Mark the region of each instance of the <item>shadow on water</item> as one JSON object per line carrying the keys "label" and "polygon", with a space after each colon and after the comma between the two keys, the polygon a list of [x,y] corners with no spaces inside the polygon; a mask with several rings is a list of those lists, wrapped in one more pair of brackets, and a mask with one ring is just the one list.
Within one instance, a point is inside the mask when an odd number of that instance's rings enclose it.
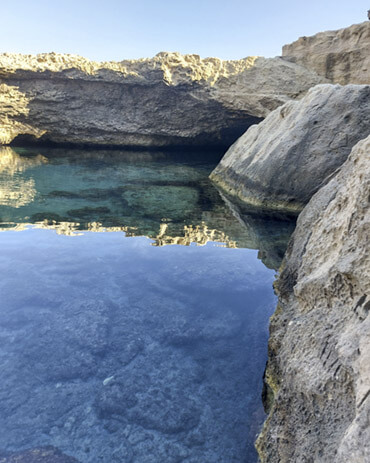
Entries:
{"label": "shadow on water", "polygon": [[272,283],[294,224],[294,218],[246,208],[223,196],[207,178],[223,153],[214,152],[143,152],[48,149],[33,150],[6,148],[0,150],[0,244],[2,255],[0,262],[0,357],[3,377],[0,390],[0,462],[16,462],[149,463],[252,463],[257,461],[253,440],[265,416],[261,401],[262,379],[267,350],[268,320],[276,304]]}

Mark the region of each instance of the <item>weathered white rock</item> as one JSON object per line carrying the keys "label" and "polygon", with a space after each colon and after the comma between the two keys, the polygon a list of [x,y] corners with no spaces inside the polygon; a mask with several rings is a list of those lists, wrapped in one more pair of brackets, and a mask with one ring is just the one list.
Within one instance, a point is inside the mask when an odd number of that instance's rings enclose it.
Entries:
{"label": "weathered white rock", "polygon": [[335,83],[346,84],[350,83],[357,84],[370,84],[370,20],[360,24],[356,24],[346,28],[334,31],[321,32],[313,36],[300,38],[296,41],[283,47],[283,58],[293,62],[301,64],[309,69],[313,70],[324,77]]}
{"label": "weathered white rock", "polygon": [[345,86],[326,84],[311,88],[306,96],[298,101],[290,101],[268,115],[264,121],[251,127],[231,147],[211,175],[212,179],[227,192],[249,203],[263,206],[296,210],[301,209],[332,173],[347,159],[352,147],[370,131],[370,86],[352,85]]}
{"label": "weathered white rock", "polygon": [[274,463],[303,462],[327,463],[364,462],[370,461],[370,276],[370,136],[354,147],[350,156],[330,182],[316,193],[300,215],[286,255],[276,287],[279,298],[278,308],[271,322],[269,346],[269,359],[266,377],[274,393],[272,409],[258,442],[258,447],[262,462]]}
{"label": "weathered white rock", "polygon": [[129,61],[96,63],[75,55],[44,54],[38,55],[5,54],[0,55],[0,143],[9,143],[18,135],[27,134],[50,142],[104,145],[162,145],[230,144],[250,125],[257,122],[272,110],[289,100],[301,96],[311,87],[326,80],[303,67],[279,58],[268,59],[251,57],[235,61],[225,61],[215,58],[202,59],[196,55],[181,55],[177,53],[160,53],[153,58]]}
{"label": "weathered white rock", "polygon": [[8,144],[20,133],[27,133],[38,138],[43,135],[44,131],[33,127],[26,122],[25,121],[29,113],[28,100],[25,95],[14,86],[10,86],[0,83],[0,144]]}

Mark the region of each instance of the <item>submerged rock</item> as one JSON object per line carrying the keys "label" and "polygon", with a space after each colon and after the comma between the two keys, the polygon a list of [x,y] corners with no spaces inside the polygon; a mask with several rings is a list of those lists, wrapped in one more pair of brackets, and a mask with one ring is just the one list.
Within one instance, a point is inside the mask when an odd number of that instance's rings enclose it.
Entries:
{"label": "submerged rock", "polygon": [[7,456],[0,455],[0,463],[78,463],[78,461],[74,458],[61,453],[59,450],[51,446],[42,447],[29,450],[12,454],[7,454]]}
{"label": "submerged rock", "polygon": [[257,443],[262,463],[310,461],[319,462],[364,462],[370,460],[370,430],[369,426],[370,402],[370,276],[370,162],[370,136],[353,147],[351,155],[334,178],[314,196],[299,217],[296,229],[289,246],[276,287],[279,297],[279,304],[270,326],[269,357],[266,378],[275,395],[271,412]]}
{"label": "submerged rock", "polygon": [[150,59],[131,60],[97,63],[78,56],[57,54],[21,55],[4,53],[0,55],[0,143],[7,144],[14,140],[20,143],[25,141],[98,145],[197,145],[218,144],[229,145],[250,125],[259,121],[271,111],[285,102],[302,94],[325,79],[299,65],[277,58],[250,57],[234,61],[226,61],[215,58],[202,59],[197,55],[181,55],[177,53],[161,53]]}
{"label": "submerged rock", "polygon": [[283,58],[295,63],[297,63],[317,72],[320,75],[335,83],[346,84],[350,83],[355,84],[370,84],[370,56],[369,52],[370,44],[370,22],[366,21],[340,30],[321,32],[315,35],[308,37],[301,37],[296,41],[283,47]]}
{"label": "submerged rock", "polygon": [[354,145],[366,134],[370,132],[370,86],[352,85],[345,86],[326,84],[315,86],[301,101],[291,101],[274,111],[260,124],[252,126],[228,151],[211,175],[211,179],[229,193],[237,196],[248,203],[276,208],[298,210],[302,208],[332,173],[345,161]]}

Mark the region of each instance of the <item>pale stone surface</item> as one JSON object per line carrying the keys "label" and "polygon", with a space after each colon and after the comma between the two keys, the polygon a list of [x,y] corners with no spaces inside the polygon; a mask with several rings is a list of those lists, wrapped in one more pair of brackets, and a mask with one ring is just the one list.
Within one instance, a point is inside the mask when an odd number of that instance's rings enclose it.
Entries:
{"label": "pale stone surface", "polygon": [[316,193],[300,215],[284,261],[276,287],[279,297],[279,304],[270,326],[269,359],[266,377],[275,397],[270,414],[258,442],[258,446],[262,462],[294,462],[337,463],[370,461],[370,319],[368,315],[370,308],[370,136],[354,147],[350,156],[330,182]]}
{"label": "pale stone surface", "polygon": [[231,147],[211,175],[211,179],[227,192],[249,203],[268,207],[298,210],[302,208],[332,173],[345,161],[354,145],[370,131],[370,86],[350,85],[346,86],[323,84],[310,89],[306,96],[298,101],[290,101],[268,115],[264,121],[251,127]]}
{"label": "pale stone surface", "polygon": [[0,79],[0,145],[9,143],[20,133],[27,133],[39,137],[43,135],[44,131],[36,128],[26,122],[25,121],[29,113],[27,97],[15,87],[2,84]]}
{"label": "pale stone surface", "polygon": [[334,83],[346,84],[350,83],[357,84],[370,84],[370,22],[366,21],[340,30],[321,32],[315,35],[308,37],[301,37],[296,41],[283,47],[283,58],[302,65],[310,69],[327,78]]}
{"label": "pale stone surface", "polygon": [[197,55],[183,55],[163,52],[150,59],[97,63],[75,55],[46,54],[34,55],[0,54],[0,143],[9,143],[19,134],[30,134],[34,137],[57,143],[73,143],[103,145],[153,145],[162,146],[170,144],[194,145],[199,144],[230,144],[250,125],[257,122],[271,111],[290,99],[300,97],[311,87],[326,80],[309,70],[280,58],[270,59],[251,57],[235,61],[226,61],[215,58],[202,59]]}

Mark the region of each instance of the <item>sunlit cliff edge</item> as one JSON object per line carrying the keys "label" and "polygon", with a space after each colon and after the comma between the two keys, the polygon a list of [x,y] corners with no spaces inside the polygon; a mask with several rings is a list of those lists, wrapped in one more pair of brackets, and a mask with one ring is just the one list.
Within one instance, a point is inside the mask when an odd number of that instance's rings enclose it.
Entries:
{"label": "sunlit cliff edge", "polygon": [[201,58],[197,55],[161,52],[153,58],[97,63],[78,56],[51,53],[35,55],[0,54],[0,143],[9,144],[18,136],[29,135],[28,141],[113,146],[164,146],[173,144],[186,145],[226,145],[231,143],[251,124],[258,122],[272,110],[291,99],[299,97],[315,84],[326,80],[304,67],[279,58],[248,57],[240,60],[227,61],[216,58]]}
{"label": "sunlit cliff edge", "polygon": [[338,30],[321,32],[309,37],[301,37],[296,41],[283,47],[283,58],[302,65],[314,71],[330,80],[332,82],[342,84],[370,84],[370,22],[367,21],[362,23]]}

